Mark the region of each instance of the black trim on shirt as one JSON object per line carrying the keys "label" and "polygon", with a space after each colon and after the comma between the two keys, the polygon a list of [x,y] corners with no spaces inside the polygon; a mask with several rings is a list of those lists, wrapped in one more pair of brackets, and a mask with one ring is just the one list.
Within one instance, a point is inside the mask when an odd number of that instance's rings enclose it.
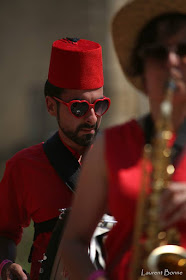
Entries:
{"label": "black trim on shirt", "polygon": [[[51,137],[43,144],[43,148],[46,155],[50,163],[55,170],[59,176],[69,189],[73,192],[75,191],[76,182],[80,171],[80,165],[78,161],[73,155],[70,151],[62,142],[59,136],[59,132],[57,132]],[[45,232],[52,232],[58,219],[58,217],[54,218],[43,222],[37,223],[34,222],[34,236],[33,241],[35,241],[38,235]],[[33,244],[29,255],[28,262],[32,262],[32,258]]]}

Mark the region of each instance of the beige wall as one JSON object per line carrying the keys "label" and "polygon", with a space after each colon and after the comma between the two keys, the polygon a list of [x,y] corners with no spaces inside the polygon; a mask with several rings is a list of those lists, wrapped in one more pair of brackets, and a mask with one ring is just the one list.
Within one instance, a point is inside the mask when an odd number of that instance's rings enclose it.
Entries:
{"label": "beige wall", "polygon": [[15,1],[1,1],[0,18],[0,28],[1,40],[0,47],[1,61],[0,65],[1,103],[1,111],[0,126],[1,130],[0,147],[0,162],[4,167],[4,161],[19,149],[46,139],[56,128],[55,120],[48,116],[45,107],[43,92],[43,86],[47,76],[51,46],[54,40],[67,36],[84,38],[97,41],[103,46],[103,55],[105,82],[105,95],[111,96],[112,104],[110,111],[104,118],[103,127],[115,124],[141,113],[147,107],[146,103],[140,95],[135,93],[133,89],[126,84],[122,74],[114,52],[110,34],[110,22],[113,15],[118,8],[123,4],[124,0],[43,0],[31,1],[17,0]]}

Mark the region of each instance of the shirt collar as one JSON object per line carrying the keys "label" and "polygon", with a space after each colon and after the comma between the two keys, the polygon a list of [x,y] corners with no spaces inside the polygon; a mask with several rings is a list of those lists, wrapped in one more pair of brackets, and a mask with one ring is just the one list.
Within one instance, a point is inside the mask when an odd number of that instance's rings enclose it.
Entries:
{"label": "shirt collar", "polygon": [[80,163],[81,160],[81,156],[78,152],[73,149],[66,143],[61,139],[60,134],[59,135],[61,141],[64,145],[73,155]]}

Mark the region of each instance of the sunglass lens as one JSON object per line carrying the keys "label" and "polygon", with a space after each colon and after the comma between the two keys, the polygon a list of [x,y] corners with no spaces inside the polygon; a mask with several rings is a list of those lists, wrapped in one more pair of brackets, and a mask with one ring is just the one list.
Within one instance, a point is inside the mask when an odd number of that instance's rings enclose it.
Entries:
{"label": "sunglass lens", "polygon": [[73,104],[72,102],[71,109],[72,115],[73,113],[76,117],[80,117],[84,116],[89,108],[89,105],[85,102],[74,102]]}
{"label": "sunglass lens", "polygon": [[162,60],[166,59],[168,54],[168,50],[163,46],[159,45],[160,46],[156,45],[153,45],[155,46],[150,46],[146,49],[145,56],[148,57],[153,58],[158,60]]}
{"label": "sunglass lens", "polygon": [[107,110],[109,106],[109,101],[107,100],[100,100],[96,102],[95,107],[95,111],[98,116],[102,116]]}
{"label": "sunglass lens", "polygon": [[186,56],[186,44],[182,43],[183,44],[179,44],[177,48],[177,54],[181,57]]}

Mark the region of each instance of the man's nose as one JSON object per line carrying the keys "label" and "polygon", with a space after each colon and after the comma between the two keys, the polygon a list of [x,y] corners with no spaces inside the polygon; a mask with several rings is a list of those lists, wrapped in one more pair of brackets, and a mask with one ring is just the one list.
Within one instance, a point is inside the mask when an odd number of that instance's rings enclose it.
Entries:
{"label": "man's nose", "polygon": [[92,125],[94,125],[97,121],[97,117],[93,108],[91,108],[88,112],[85,117],[87,122],[88,123]]}
{"label": "man's nose", "polygon": [[171,50],[170,50],[168,54],[167,63],[167,64],[169,68],[174,67],[178,67],[180,64],[181,59],[180,57],[175,51]]}

